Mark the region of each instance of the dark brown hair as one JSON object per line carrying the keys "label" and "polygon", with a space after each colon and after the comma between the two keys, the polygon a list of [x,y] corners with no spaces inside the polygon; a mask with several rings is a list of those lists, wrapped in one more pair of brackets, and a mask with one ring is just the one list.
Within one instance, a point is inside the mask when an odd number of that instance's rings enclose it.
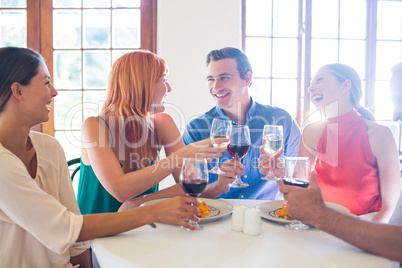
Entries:
{"label": "dark brown hair", "polygon": [[229,58],[230,59],[235,59],[237,64],[237,68],[241,79],[245,79],[246,76],[248,72],[253,73],[252,70],[248,57],[244,54],[244,52],[236,48],[232,47],[227,47],[217,50],[213,50],[208,54],[206,58],[206,61],[207,67],[211,61],[216,61]]}
{"label": "dark brown hair", "polygon": [[28,85],[33,77],[38,73],[38,66],[45,61],[40,54],[33,50],[28,48],[12,47],[4,47],[0,49],[0,112],[2,112],[12,93],[11,86],[15,81],[22,85]]}

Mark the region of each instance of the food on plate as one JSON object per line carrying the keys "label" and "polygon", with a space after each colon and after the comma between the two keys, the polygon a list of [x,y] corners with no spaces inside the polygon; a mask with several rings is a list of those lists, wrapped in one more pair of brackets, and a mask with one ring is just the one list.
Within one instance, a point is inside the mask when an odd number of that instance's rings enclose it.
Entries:
{"label": "food on plate", "polygon": [[286,220],[292,220],[292,218],[288,215],[287,210],[287,202],[285,202],[282,207],[282,209],[277,209],[275,212],[275,213],[277,216]]}
{"label": "food on plate", "polygon": [[209,214],[211,209],[208,207],[204,201],[201,201],[198,207],[199,211],[200,211],[196,216],[200,218],[205,218],[210,215]]}

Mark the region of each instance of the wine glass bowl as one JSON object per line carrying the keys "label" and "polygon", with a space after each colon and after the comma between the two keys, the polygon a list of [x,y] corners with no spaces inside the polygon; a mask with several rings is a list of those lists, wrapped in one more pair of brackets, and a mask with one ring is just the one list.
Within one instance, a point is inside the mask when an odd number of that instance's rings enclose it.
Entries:
{"label": "wine glass bowl", "polygon": [[[186,195],[191,196],[198,197],[203,191],[206,187],[208,182],[208,169],[207,160],[204,158],[184,158],[180,174],[179,181],[182,188],[186,193]],[[204,230],[204,227],[200,226],[197,222],[190,220],[189,223],[195,226],[200,230]]]}
{"label": "wine glass bowl", "polygon": [[[308,188],[309,184],[310,170],[310,161],[308,157],[287,157],[285,159],[283,176],[282,180],[285,185],[298,186],[296,187]],[[310,227],[297,220],[293,220],[293,222],[285,226],[285,228],[289,229],[300,230],[307,229]]]}
{"label": "wine glass bowl", "polygon": [[[263,135],[263,148],[270,158],[272,158],[277,155],[279,151],[283,148],[283,127],[279,125],[266,125],[264,126]],[[280,178],[278,178],[273,174],[272,169],[273,168],[270,168],[269,172],[266,176],[261,178],[261,179],[266,180],[280,180]]]}
{"label": "wine glass bowl", "polygon": [[[240,162],[241,159],[246,155],[250,148],[250,132],[248,126],[240,125],[232,126],[229,145],[227,147],[230,154],[235,160]],[[248,187],[248,184],[241,181],[240,177],[236,174],[235,181],[229,185],[233,188],[239,188]]]}
{"label": "wine glass bowl", "polygon": [[[229,141],[219,142],[220,139],[224,138],[229,140],[230,138],[230,132],[232,124],[232,122],[228,120],[214,119],[213,120],[210,133],[210,134],[212,145],[213,147],[218,148],[225,148],[229,145]],[[215,166],[210,170],[209,171],[210,173],[217,174],[225,174],[219,167],[219,158],[216,158]]]}

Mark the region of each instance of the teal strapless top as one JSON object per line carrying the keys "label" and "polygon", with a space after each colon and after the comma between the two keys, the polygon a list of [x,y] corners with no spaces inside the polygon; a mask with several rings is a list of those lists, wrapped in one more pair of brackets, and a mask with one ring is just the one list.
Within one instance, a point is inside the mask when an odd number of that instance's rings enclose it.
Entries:
{"label": "teal strapless top", "polygon": [[[99,181],[94,172],[91,165],[86,165],[81,162],[80,175],[79,185],[78,188],[77,199],[80,210],[82,215],[98,213],[117,212],[122,203],[109,194]],[[159,185],[158,184],[144,192],[138,196],[150,194],[158,191]],[[153,161],[149,164],[151,165],[155,162]]]}
{"label": "teal strapless top", "polygon": [[[77,195],[77,199],[80,210],[82,215],[100,213],[117,212],[122,203],[109,194],[99,181],[95,174],[91,165],[86,165],[81,162],[80,173],[80,177]],[[159,183],[154,186],[136,197],[153,193],[158,191],[159,187]],[[109,126],[105,120],[101,117],[98,117],[104,121],[108,128],[111,136],[112,137],[111,146],[113,146],[113,134]],[[149,163],[149,166],[154,164],[156,162],[154,160]],[[159,141],[156,135],[158,145],[159,145]]]}

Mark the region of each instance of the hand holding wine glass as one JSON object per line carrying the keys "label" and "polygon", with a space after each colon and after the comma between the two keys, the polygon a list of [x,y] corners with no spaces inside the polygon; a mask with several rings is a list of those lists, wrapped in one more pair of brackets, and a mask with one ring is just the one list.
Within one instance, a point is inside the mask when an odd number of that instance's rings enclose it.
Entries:
{"label": "hand holding wine glass", "polygon": [[[232,124],[231,121],[218,119],[214,118],[213,121],[211,128],[210,134],[211,140],[213,147],[220,148],[225,148],[229,145],[229,141],[222,142],[218,142],[219,139],[224,138],[229,140],[230,138],[230,132]],[[215,174],[225,174],[219,167],[219,158],[216,158],[216,163],[214,167],[208,172]]]}
{"label": "hand holding wine glass", "polygon": [[[206,187],[208,182],[208,171],[207,160],[204,158],[199,159],[195,158],[184,158],[180,175],[180,182],[181,186],[188,196],[192,196],[197,197],[201,194]],[[195,226],[200,230],[204,230],[204,227],[200,226],[197,222],[190,220],[189,223]]]}
{"label": "hand holding wine glass", "polygon": [[[283,147],[283,127],[279,125],[266,125],[264,126],[263,135],[263,147],[266,154],[271,158],[275,157],[278,153]],[[272,168],[270,168],[269,172],[266,176],[261,178],[261,179],[266,180],[280,180],[280,178],[277,178],[272,171]]]}
{"label": "hand holding wine glass", "polygon": [[[249,127],[244,125],[236,125],[232,126],[229,145],[228,146],[228,150],[231,155],[236,161],[240,162],[241,159],[246,155],[250,148],[250,136]],[[248,184],[241,181],[240,177],[236,174],[235,180],[230,185],[230,187],[237,188],[241,188],[250,186]]]}
{"label": "hand holding wine glass", "polygon": [[[289,157],[285,158],[284,171],[282,181],[286,185],[296,186],[306,188],[309,186],[310,168],[310,161],[308,157]],[[299,230],[307,229],[310,227],[299,221],[295,220],[290,224],[289,224],[284,227],[290,229]]]}

